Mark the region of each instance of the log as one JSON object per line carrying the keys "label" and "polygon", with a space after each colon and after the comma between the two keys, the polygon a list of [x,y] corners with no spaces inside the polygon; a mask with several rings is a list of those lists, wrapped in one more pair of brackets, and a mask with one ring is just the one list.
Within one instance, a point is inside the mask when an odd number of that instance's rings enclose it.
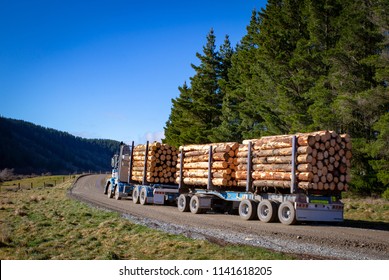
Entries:
{"label": "log", "polygon": [[292,177],[292,174],[289,172],[262,172],[254,171],[252,174],[252,178],[255,180],[286,180],[290,181]]}
{"label": "log", "polygon": [[269,157],[261,157],[253,158],[252,161],[255,164],[275,164],[273,163],[279,164],[290,163],[291,161],[291,157],[289,156],[273,156]]}
{"label": "log", "polygon": [[305,190],[309,189],[313,189],[314,187],[312,183],[308,182],[299,182],[298,185],[298,187],[302,189],[307,189]]}
{"label": "log", "polygon": [[288,181],[284,181],[266,180],[254,180],[253,182],[253,186],[260,187],[277,187],[286,188],[290,188],[291,183]]}
{"label": "log", "polygon": [[[262,150],[257,150],[253,151],[252,156],[255,157],[259,157],[278,156],[288,156],[292,155],[292,149],[290,148],[282,148],[278,149]],[[247,151],[246,153],[248,153]]]}
{"label": "log", "polygon": [[209,154],[209,150],[195,150],[197,151],[192,151],[186,152],[184,153],[185,157],[199,156],[203,155],[207,155]]}
{"label": "log", "polygon": [[212,146],[214,152],[228,152],[231,150],[235,150],[239,147],[239,143],[235,142],[228,142],[224,143],[212,143],[208,144],[192,145],[182,146],[180,147],[180,151],[188,152],[192,151],[205,150],[209,150],[209,147]]}
{"label": "log", "polygon": [[253,170],[260,171],[269,171],[278,172],[276,171],[283,172],[291,172],[292,168],[291,164],[254,164],[253,166]]}
{"label": "log", "polygon": [[257,140],[254,144],[253,148],[256,150],[276,149],[293,147],[292,146],[292,136],[286,136],[282,137],[276,137],[278,138],[272,137],[264,137],[260,139]]}
{"label": "log", "polygon": [[[183,173],[184,177],[203,178],[207,178],[208,176],[208,171],[202,170],[198,170],[194,169],[190,171],[184,171]],[[231,171],[229,172],[226,170],[219,170],[215,172],[212,172],[212,177],[215,178],[219,178],[230,179],[231,177]]]}
{"label": "log", "polygon": [[[184,168],[201,169],[208,169],[208,162],[195,162],[191,163],[184,163]],[[212,163],[212,169],[223,169],[228,168],[228,163],[226,162],[217,161]],[[177,167],[180,168],[179,164]]]}
{"label": "log", "polygon": [[[292,177],[292,173],[290,172],[264,172],[254,171],[252,174],[252,178],[255,180],[286,180],[291,181]],[[313,173],[309,172],[302,172],[296,175],[297,179],[301,181],[308,181],[312,180],[313,176]]]}
{"label": "log", "polygon": [[[183,180],[184,184],[191,185],[206,186],[208,183],[208,179],[206,178],[184,178]],[[228,180],[221,178],[215,178],[211,180],[213,185],[218,186],[227,186],[228,184]],[[180,177],[177,177],[176,180],[177,183],[179,183],[180,179]]]}
{"label": "log", "polygon": [[[192,156],[188,157],[190,156],[185,155],[184,160],[184,162],[204,162],[208,161],[209,157],[209,154],[204,154],[206,155]],[[215,161],[227,161],[230,157],[228,153],[222,152],[218,152],[220,153],[215,153],[212,155],[212,159]]]}

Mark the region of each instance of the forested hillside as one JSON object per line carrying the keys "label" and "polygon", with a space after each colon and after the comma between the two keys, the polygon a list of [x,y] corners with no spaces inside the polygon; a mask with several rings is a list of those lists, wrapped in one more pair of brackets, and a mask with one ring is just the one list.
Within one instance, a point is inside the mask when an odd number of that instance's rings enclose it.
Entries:
{"label": "forested hillside", "polygon": [[0,117],[0,171],[6,168],[13,169],[18,174],[44,173],[48,172],[60,174],[66,174],[76,172],[101,171],[108,171],[110,168],[110,160],[112,156],[119,149],[119,142],[111,140],[87,139],[77,137],[65,132],[47,128],[23,121]]}
{"label": "forested hillside", "polygon": [[333,130],[338,133],[350,133],[353,143],[352,190],[368,194],[381,193],[389,187],[389,0],[362,1],[350,0],[268,0],[266,8],[259,11],[254,11],[248,20],[247,33],[236,47],[232,48],[227,37],[218,49],[214,30],[209,31],[202,53],[196,53],[200,65],[192,65],[195,74],[179,88],[179,96],[172,100],[172,109],[165,128],[165,142],[176,146],[186,144],[222,141],[239,141],[262,136],[321,130]]}

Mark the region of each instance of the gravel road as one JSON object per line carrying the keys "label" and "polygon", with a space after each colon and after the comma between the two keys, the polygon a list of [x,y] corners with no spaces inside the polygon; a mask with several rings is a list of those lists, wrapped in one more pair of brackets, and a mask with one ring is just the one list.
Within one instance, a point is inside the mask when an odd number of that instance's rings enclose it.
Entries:
{"label": "gravel road", "polygon": [[128,199],[117,200],[108,198],[103,192],[103,185],[106,175],[88,175],[79,178],[69,192],[70,196],[97,207],[120,212],[125,217],[133,222],[174,234],[182,234],[192,238],[205,239],[218,244],[238,243],[267,248],[272,250],[295,254],[304,259],[356,259],[360,260],[371,259],[378,259],[385,260],[389,259],[389,228],[388,224],[346,221],[340,225],[317,223],[303,224],[288,226],[278,223],[263,223],[257,220],[251,221],[243,221],[239,216],[211,213],[196,215],[190,213],[181,213],[173,206],[142,205],[133,203]]}

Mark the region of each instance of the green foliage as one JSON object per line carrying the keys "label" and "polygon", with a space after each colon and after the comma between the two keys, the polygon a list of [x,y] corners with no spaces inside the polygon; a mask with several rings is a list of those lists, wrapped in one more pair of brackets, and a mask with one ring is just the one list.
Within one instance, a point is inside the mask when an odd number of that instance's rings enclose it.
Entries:
{"label": "green foliage", "polygon": [[214,134],[213,129],[221,124],[221,113],[224,94],[219,85],[219,81],[222,77],[226,77],[233,51],[230,44],[227,36],[219,51],[216,50],[216,38],[212,29],[207,36],[207,42],[203,49],[203,54],[197,53],[196,55],[200,62],[199,66],[192,64],[192,68],[195,70],[196,74],[190,78],[190,88],[186,84],[179,88],[180,92],[180,96],[172,100],[172,110],[169,119],[166,123],[165,130],[165,142],[177,146],[187,144],[211,142]]}
{"label": "green foliage", "polygon": [[383,199],[388,200],[389,200],[389,188],[388,188],[383,192],[382,197]]}
{"label": "green foliage", "polygon": [[[389,180],[388,146],[389,78],[389,3],[383,0],[371,1],[335,0],[318,1],[308,0],[269,0],[265,8],[258,12],[254,10],[245,35],[230,58],[222,63],[228,73],[218,76],[202,71],[213,67],[204,67],[211,65],[214,52],[208,51],[214,42],[208,38],[208,48],[204,48],[205,56],[198,56],[203,63],[196,69],[196,75],[191,79],[193,101],[203,95],[194,95],[200,92],[209,92],[209,85],[213,85],[217,92],[222,93],[216,103],[202,102],[201,113],[208,116],[208,124],[201,127],[202,137],[193,137],[191,142],[177,141],[181,143],[197,143],[209,141],[235,141],[267,135],[301,132],[326,129],[349,134],[353,138],[352,190],[363,194],[381,193],[387,188]],[[221,108],[213,106],[221,101]],[[212,118],[216,113],[219,117],[216,121]],[[186,130],[180,132],[185,135]]]}
{"label": "green foliage", "polygon": [[7,168],[13,168],[15,172],[19,174],[44,173],[50,172],[64,174],[76,172],[99,171],[109,169],[109,164],[111,156],[118,150],[119,142],[111,140],[91,139],[86,139],[74,136],[68,133],[38,126],[28,122],[0,117],[0,170]]}
{"label": "green foliage", "polygon": [[388,190],[389,184],[389,112],[380,117],[380,119],[374,124],[373,128],[377,136],[376,140],[371,143],[370,148],[370,154],[373,158],[369,162],[373,168],[377,173],[377,178],[382,185],[384,189]]}

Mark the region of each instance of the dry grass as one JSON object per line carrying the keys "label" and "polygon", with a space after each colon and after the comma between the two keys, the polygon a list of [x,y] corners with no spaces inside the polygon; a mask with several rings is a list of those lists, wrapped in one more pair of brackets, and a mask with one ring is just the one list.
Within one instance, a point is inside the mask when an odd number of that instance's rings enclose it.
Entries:
{"label": "dry grass", "polygon": [[[5,190],[4,186],[0,194],[0,259],[114,259],[271,259],[290,259],[290,256],[261,249],[247,246],[221,246],[204,241],[192,240],[179,235],[172,235],[131,223],[117,214],[92,208],[84,204],[66,197],[66,192],[72,183],[72,179],[68,177],[65,181],[54,187],[40,187]],[[40,182],[48,179],[46,178],[39,178]],[[38,185],[38,181],[32,183]]]}
{"label": "dry grass", "polygon": [[378,222],[389,223],[389,201],[383,199],[367,198],[346,198],[342,200],[345,203],[344,214],[345,219],[352,220],[357,220],[369,222]]}

